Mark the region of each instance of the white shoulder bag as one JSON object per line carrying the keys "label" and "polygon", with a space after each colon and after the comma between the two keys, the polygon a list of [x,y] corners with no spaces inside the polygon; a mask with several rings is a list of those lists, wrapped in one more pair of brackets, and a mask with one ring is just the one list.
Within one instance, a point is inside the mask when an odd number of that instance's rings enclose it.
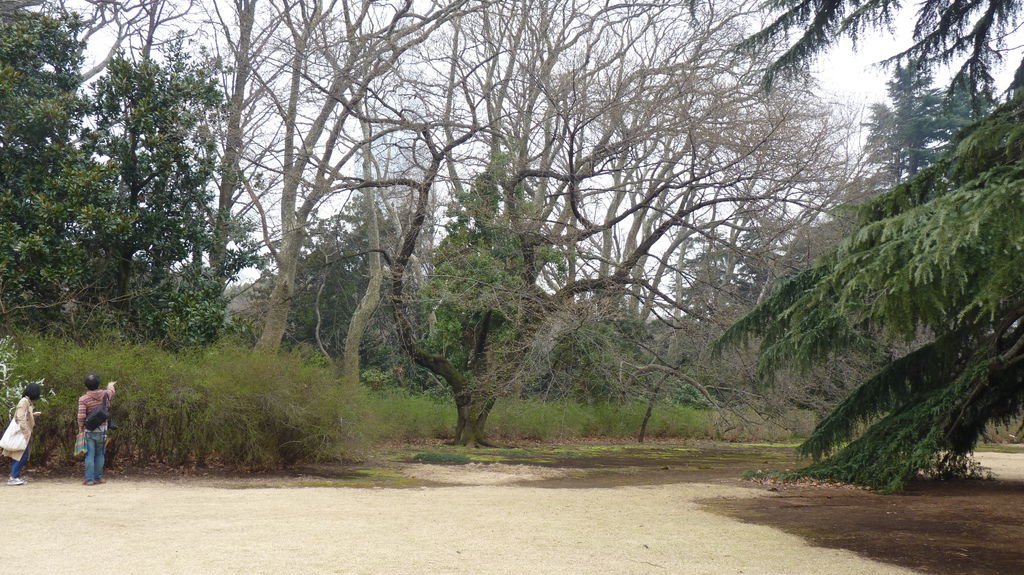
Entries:
{"label": "white shoulder bag", "polygon": [[0,440],[0,449],[12,451],[23,451],[27,448],[28,442],[15,418],[12,418],[10,423]]}

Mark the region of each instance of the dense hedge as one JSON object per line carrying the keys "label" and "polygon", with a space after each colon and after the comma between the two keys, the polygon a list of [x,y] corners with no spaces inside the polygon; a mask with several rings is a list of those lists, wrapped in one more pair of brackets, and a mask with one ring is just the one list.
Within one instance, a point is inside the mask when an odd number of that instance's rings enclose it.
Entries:
{"label": "dense hedge", "polygon": [[[44,380],[44,396],[38,407],[42,412],[33,441],[32,464],[69,464],[76,431],[76,400],[84,391],[83,376],[94,371],[104,382],[119,381],[112,412],[118,428],[110,433],[109,455],[116,463],[185,466],[201,463],[220,463],[244,469],[268,469],[290,464],[358,458],[371,443],[450,438],[455,425],[454,402],[442,393],[424,394],[395,389],[345,388],[319,357],[305,357],[300,353],[258,354],[243,346],[223,344],[197,351],[173,353],[154,347],[107,341],[81,346],[50,338],[22,335],[17,341],[14,380],[2,411],[6,412],[16,402],[24,381]],[[520,440],[567,441],[584,438],[632,439],[637,435],[647,405],[643,402],[582,404],[577,402],[505,398],[497,403],[489,421],[490,437],[505,444]],[[730,420],[730,415],[664,401],[656,406],[648,426],[648,437],[783,440],[791,438],[791,431],[769,425],[753,428]]]}
{"label": "dense hedge", "polygon": [[118,393],[113,404],[113,417],[118,427],[111,432],[108,456],[123,462],[141,463],[160,462],[175,466],[201,462],[217,462],[250,469],[267,468],[290,463],[340,459],[357,451],[362,442],[358,430],[362,403],[357,389],[344,389],[329,370],[294,354],[261,355],[234,345],[220,345],[200,351],[174,354],[152,347],[100,342],[83,347],[48,338],[19,337],[17,371],[26,379],[45,378],[44,397],[33,443],[34,463],[69,461],[75,435],[77,398],[84,392],[83,375],[95,371],[105,382],[118,380]]}

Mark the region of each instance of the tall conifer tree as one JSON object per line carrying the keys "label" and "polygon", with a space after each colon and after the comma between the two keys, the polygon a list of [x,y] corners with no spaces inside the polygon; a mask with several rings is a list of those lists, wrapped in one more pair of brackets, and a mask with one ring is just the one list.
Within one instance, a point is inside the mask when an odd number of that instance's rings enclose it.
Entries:
{"label": "tall conifer tree", "polygon": [[[801,450],[818,461],[803,472],[896,490],[920,472],[961,475],[972,467],[968,457],[990,422],[1012,420],[1024,412],[1024,97],[1016,90],[1024,76],[1020,72],[1007,100],[980,122],[961,131],[949,152],[911,178],[858,208],[860,227],[843,243],[809,269],[784,281],[769,298],[724,334],[719,346],[760,338],[760,370],[766,376],[783,365],[810,366],[841,350],[875,346],[879,335],[909,343],[912,351],[894,359],[861,385],[820,423]],[[947,1],[927,0],[919,8],[915,45],[903,53],[925,64],[947,62],[954,54],[968,56],[954,83],[967,82],[982,96],[990,91],[999,35],[1011,25],[1020,3],[993,0],[963,11]],[[842,0],[826,3],[803,0],[778,3],[786,12],[750,42],[770,40],[797,26],[806,31],[768,75],[792,69],[842,34],[857,34],[868,24],[890,21],[898,7],[895,2],[859,4]]]}

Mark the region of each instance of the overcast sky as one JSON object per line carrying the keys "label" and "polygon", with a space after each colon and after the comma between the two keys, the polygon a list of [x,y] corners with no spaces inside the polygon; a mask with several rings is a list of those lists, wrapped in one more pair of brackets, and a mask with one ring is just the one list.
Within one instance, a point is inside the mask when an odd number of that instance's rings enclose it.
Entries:
{"label": "overcast sky", "polygon": [[[863,105],[886,100],[886,84],[891,77],[890,71],[884,70],[878,63],[908,48],[912,43],[912,31],[915,15],[905,8],[902,16],[896,19],[893,32],[877,31],[870,33],[854,48],[852,41],[845,37],[813,65],[814,74],[823,89],[833,94],[839,99],[855,105]],[[1005,90],[1012,79],[1013,73],[1021,58],[1022,50],[1018,47],[1024,44],[1024,31],[1017,31],[1007,42],[1013,49],[1007,54],[1003,66],[995,74],[997,90]],[[944,80],[952,76],[953,69],[935,70],[936,87],[944,87]]]}
{"label": "overcast sky", "polygon": [[895,39],[889,34],[879,34],[877,40],[859,43],[855,50],[849,39],[844,39],[817,61],[813,68],[814,74],[823,90],[851,103],[861,105],[884,101],[886,97],[886,83],[890,77],[890,73],[877,64],[898,52],[906,43]]}

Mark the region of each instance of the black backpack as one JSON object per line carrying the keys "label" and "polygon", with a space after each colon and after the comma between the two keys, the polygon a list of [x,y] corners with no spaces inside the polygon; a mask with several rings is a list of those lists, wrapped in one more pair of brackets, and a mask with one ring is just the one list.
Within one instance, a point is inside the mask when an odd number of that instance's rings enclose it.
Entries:
{"label": "black backpack", "polygon": [[98,407],[88,414],[85,420],[85,426],[87,430],[94,431],[110,419],[110,414],[109,397],[105,392],[104,396],[103,403]]}

